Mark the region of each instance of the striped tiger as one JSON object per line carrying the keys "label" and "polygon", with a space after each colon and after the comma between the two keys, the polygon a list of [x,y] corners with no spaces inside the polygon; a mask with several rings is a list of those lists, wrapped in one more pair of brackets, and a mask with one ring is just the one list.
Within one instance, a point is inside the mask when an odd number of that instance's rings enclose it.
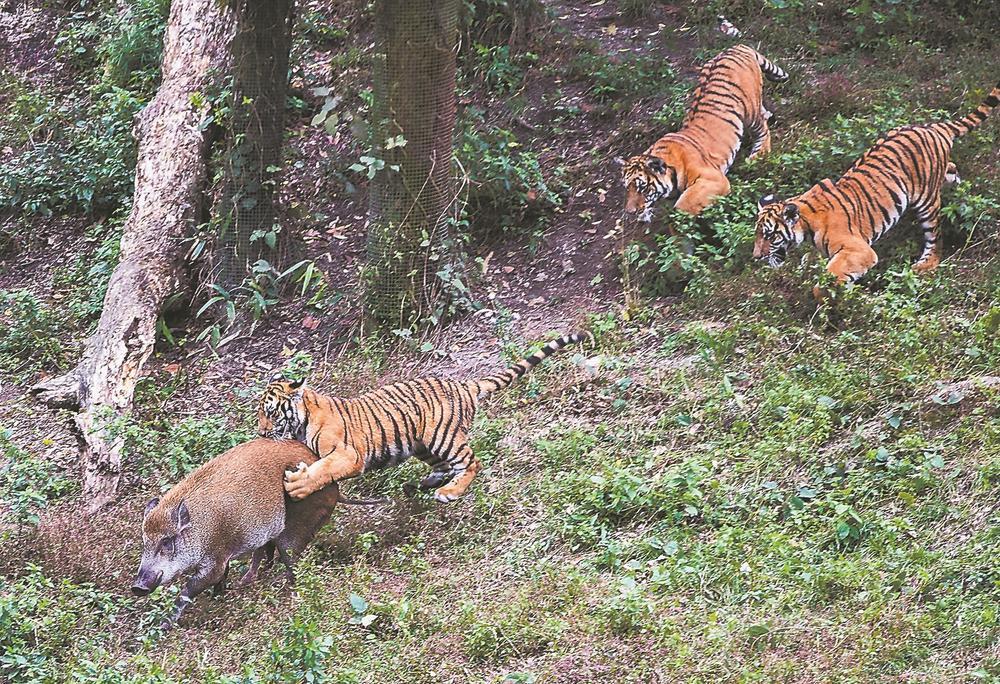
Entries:
{"label": "striped tiger", "polygon": [[697,86],[680,130],[663,136],[642,154],[623,160],[619,158],[615,160],[622,168],[622,178],[626,191],[625,211],[645,222],[651,221],[653,204],[661,198],[676,199],[675,208],[696,216],[718,197],[729,193],[730,185],[726,176],[737,155],[745,134],[754,138],[748,159],[770,152],[770,133],[767,122],[771,115],[762,104],[762,75],[773,81],[787,81],[788,74],[748,45],[737,45],[722,52],[703,66]]}
{"label": "striped tiger", "polygon": [[[924,249],[914,268],[917,273],[934,270],[940,262],[938,239],[942,186],[959,182],[957,169],[950,159],[954,141],[978,126],[1000,102],[1000,82],[978,108],[964,117],[953,121],[904,126],[883,134],[836,183],[826,178],[801,195],[780,201],[770,195],[760,199],[753,255],[758,259],[766,259],[771,267],[781,266],[790,248],[810,237],[821,253],[829,259],[827,268],[841,284],[855,282],[877,263],[878,258],[871,245],[899,222],[902,215],[909,210],[924,230]],[[819,301],[823,296],[823,291],[817,287],[812,292]]]}
{"label": "striped tiger", "polygon": [[551,340],[538,351],[505,370],[481,379],[467,381],[427,378],[394,383],[354,398],[329,397],[305,387],[304,380],[288,381],[276,373],[265,389],[258,406],[258,431],[261,437],[298,440],[305,443],[320,459],[308,467],[303,462],[295,472],[286,472],[285,489],[292,498],[301,499],[332,482],[399,464],[412,454],[433,469],[420,483],[422,490],[436,489],[434,497],[441,502],[451,502],[463,495],[482,467],[468,445],[468,433],[480,401],[509,386],[547,357],[568,345],[593,338],[587,331]]}

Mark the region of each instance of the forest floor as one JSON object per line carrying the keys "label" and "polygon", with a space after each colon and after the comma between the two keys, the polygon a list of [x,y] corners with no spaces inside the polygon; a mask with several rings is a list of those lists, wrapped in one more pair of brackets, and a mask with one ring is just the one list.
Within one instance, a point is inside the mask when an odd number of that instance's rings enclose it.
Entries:
{"label": "forest floor", "polygon": [[[887,126],[965,113],[995,84],[1000,47],[985,22],[915,39],[895,38],[873,17],[795,8],[732,18],[793,79],[764,91],[776,110],[773,158],[733,168],[733,194],[689,228],[699,247],[689,260],[661,238],[623,262],[622,194],[613,157],[637,153],[678,122],[698,64],[727,45],[705,3],[639,3],[620,0],[546,1],[548,17],[520,44],[486,44],[463,55],[459,118],[482,169],[470,169],[481,199],[504,164],[531,181],[477,206],[498,220],[471,217],[466,279],[475,309],[414,339],[377,338],[361,332],[358,275],[365,256],[365,187],[345,170],[365,152],[349,131],[368,77],[363,49],[370,41],[370,19],[357,2],[305,2],[293,59],[293,98],[280,219],[323,273],[323,291],[285,292],[252,331],[243,315],[215,349],[195,337],[213,322],[193,315],[207,294],[177,305],[165,322],[175,343],[161,341],[138,391],[135,416],[119,427],[128,447],[121,503],[90,518],[79,500],[71,413],[47,409],[29,397],[32,383],[71,364],[95,317],[95,279],[105,278],[115,260],[116,211],[25,213],[0,219],[0,289],[3,293],[0,404],[0,680],[56,682],[717,682],[1000,682],[1000,508],[1000,258],[1000,127],[994,119],[955,148],[964,183],[947,196],[946,260],[936,274],[921,279],[910,271],[920,235],[908,220],[882,245],[879,268],[832,306],[818,310],[809,292],[823,266],[808,255],[768,272],[749,258],[756,197],[771,189],[791,194],[842,170]],[[144,503],[211,456],[253,434],[255,397],[275,367],[308,367],[311,386],[345,396],[416,375],[471,377],[492,372],[550,337],[581,327],[592,329],[597,342],[553,357],[516,388],[493,399],[477,417],[472,446],[486,466],[465,498],[448,506],[402,494],[402,484],[423,475],[417,462],[344,485],[352,496],[386,496],[391,503],[373,509],[344,507],[304,555],[294,589],[272,577],[219,598],[202,595],[172,632],[155,630],[178,592],[175,586],[138,600],[127,593],[140,553],[139,524]],[[25,99],[13,82],[68,100],[84,96],[63,37],[79,18],[42,6],[22,15],[0,14],[0,107]],[[323,100],[314,88],[344,91],[339,127],[310,125]],[[38,145],[0,126],[0,140],[16,157]],[[655,225],[682,220],[663,209]]]}

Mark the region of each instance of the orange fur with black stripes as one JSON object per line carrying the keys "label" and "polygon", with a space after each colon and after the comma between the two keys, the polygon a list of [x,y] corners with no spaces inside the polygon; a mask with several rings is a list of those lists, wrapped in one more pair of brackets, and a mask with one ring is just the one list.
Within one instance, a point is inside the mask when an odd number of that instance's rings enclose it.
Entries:
{"label": "orange fur with black stripes", "polygon": [[764,76],[773,81],[785,81],[789,76],[754,49],[745,45],[737,45],[722,52],[703,66],[697,86],[680,130],[663,136],[642,154],[617,162],[622,165],[622,178],[626,191],[625,211],[646,222],[651,221],[651,206],[661,198],[676,199],[675,208],[696,216],[718,197],[729,193],[730,185],[726,176],[746,136],[753,138],[749,159],[770,152],[770,134],[767,121],[771,115],[762,105],[762,80]]}
{"label": "orange fur with black stripes", "polygon": [[[840,283],[850,283],[861,277],[877,263],[878,257],[870,245],[897,224],[904,212],[911,212],[924,230],[925,243],[923,251],[913,269],[918,272],[932,271],[940,262],[938,239],[942,186],[959,181],[957,170],[950,158],[954,141],[979,125],[1000,102],[999,82],[980,106],[967,116],[953,121],[900,127],[885,134],[835,183],[826,178],[801,195],[777,202],[772,196],[764,197],[759,205],[754,248],[754,258],[767,259],[772,268],[782,264],[789,248],[811,238],[821,253],[829,258],[828,269]],[[823,292],[814,287],[814,296],[821,300]]]}
{"label": "orange fur with black stripes", "polygon": [[509,386],[548,356],[566,346],[590,338],[589,333],[582,332],[552,340],[538,351],[502,372],[481,379],[468,381],[428,378],[395,383],[354,398],[329,397],[306,388],[303,381],[290,382],[278,377],[273,378],[263,393],[258,408],[258,433],[264,437],[296,439],[306,444],[320,459],[314,463],[286,474],[285,489],[293,499],[301,499],[330,483],[401,463],[411,455],[431,466],[432,472],[420,482],[422,489],[436,489],[435,498],[442,502],[452,501],[463,495],[482,466],[468,445],[468,434],[480,401],[495,392]]}

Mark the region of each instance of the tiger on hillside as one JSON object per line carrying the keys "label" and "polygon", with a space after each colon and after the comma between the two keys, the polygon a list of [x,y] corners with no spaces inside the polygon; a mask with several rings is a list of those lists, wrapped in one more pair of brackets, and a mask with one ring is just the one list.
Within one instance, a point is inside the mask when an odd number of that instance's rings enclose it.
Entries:
{"label": "tiger on hillside", "polygon": [[648,223],[652,217],[652,205],[661,198],[676,199],[675,208],[696,216],[718,197],[729,193],[730,185],[726,175],[740,149],[744,135],[752,135],[753,143],[748,159],[770,152],[770,133],[767,122],[771,115],[762,105],[762,75],[773,81],[787,81],[788,74],[748,45],[737,45],[722,52],[703,66],[699,80],[680,130],[663,136],[641,155],[616,160],[622,167],[622,178],[626,191],[625,211]]}
{"label": "tiger on hillside", "polygon": [[[830,259],[827,268],[841,284],[855,282],[877,263],[878,257],[870,245],[897,224],[904,212],[911,210],[924,231],[925,245],[913,269],[918,272],[932,271],[940,262],[938,239],[942,186],[959,182],[957,170],[950,157],[954,140],[977,127],[1000,102],[999,82],[976,110],[959,120],[899,127],[886,133],[836,182],[824,179],[803,194],[781,201],[770,195],[760,200],[753,254],[755,258],[768,260],[769,266],[776,267],[783,263],[789,247],[800,244],[809,236],[822,254]],[[816,286],[812,292],[818,301],[823,298],[822,290]]]}
{"label": "tiger on hillside", "polygon": [[412,454],[431,467],[433,471],[419,483],[423,490],[436,488],[435,499],[441,502],[451,502],[463,495],[482,467],[468,445],[468,433],[481,400],[510,385],[547,357],[568,345],[593,338],[587,331],[551,340],[538,351],[505,370],[478,380],[464,381],[430,378],[398,382],[354,398],[342,398],[326,396],[305,387],[303,380],[287,381],[279,373],[272,377],[260,400],[258,408],[258,433],[263,437],[300,440],[320,458],[308,468],[302,463],[296,472],[286,472],[285,489],[293,499],[301,499],[332,482],[401,463]]}

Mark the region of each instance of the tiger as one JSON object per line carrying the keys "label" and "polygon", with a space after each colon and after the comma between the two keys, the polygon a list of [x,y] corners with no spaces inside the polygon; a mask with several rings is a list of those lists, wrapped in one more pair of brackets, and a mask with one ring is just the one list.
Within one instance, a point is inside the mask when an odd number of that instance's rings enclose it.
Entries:
{"label": "tiger", "polygon": [[258,403],[258,432],[261,437],[300,440],[320,458],[310,466],[300,463],[297,470],[286,472],[285,489],[293,499],[301,499],[333,482],[402,463],[410,456],[414,456],[432,468],[431,472],[419,482],[422,490],[435,489],[434,498],[441,503],[453,502],[465,493],[482,466],[468,444],[468,434],[480,401],[509,386],[550,355],[569,345],[593,338],[589,332],[583,331],[551,340],[539,350],[501,372],[476,380],[460,381],[430,377],[394,383],[353,398],[327,396],[306,387],[304,379],[286,380],[279,371],[271,378]]}
{"label": "tiger", "polygon": [[661,198],[676,199],[674,208],[696,216],[719,197],[729,193],[730,185],[726,176],[740,149],[745,134],[752,136],[754,142],[747,158],[752,159],[770,152],[771,138],[768,124],[771,114],[762,104],[762,76],[775,83],[787,80],[788,74],[748,45],[737,45],[722,52],[704,65],[681,128],[660,138],[642,154],[626,159],[617,158],[626,192],[625,213],[637,216],[642,223],[652,221],[652,205]]}
{"label": "tiger", "polygon": [[[783,264],[789,248],[801,244],[809,236],[821,253],[830,259],[826,268],[840,284],[852,284],[877,264],[878,258],[871,245],[897,224],[906,211],[912,212],[924,232],[924,248],[913,268],[918,273],[933,271],[940,263],[939,232],[942,187],[960,182],[957,168],[950,158],[954,141],[979,126],[1000,102],[999,82],[977,109],[962,118],[951,121],[901,126],[882,135],[836,183],[825,178],[802,194],[785,200],[776,200],[772,194],[762,198],[758,204],[753,257],[766,260],[772,268]],[[813,289],[813,296],[821,302],[826,294],[818,286]]]}

